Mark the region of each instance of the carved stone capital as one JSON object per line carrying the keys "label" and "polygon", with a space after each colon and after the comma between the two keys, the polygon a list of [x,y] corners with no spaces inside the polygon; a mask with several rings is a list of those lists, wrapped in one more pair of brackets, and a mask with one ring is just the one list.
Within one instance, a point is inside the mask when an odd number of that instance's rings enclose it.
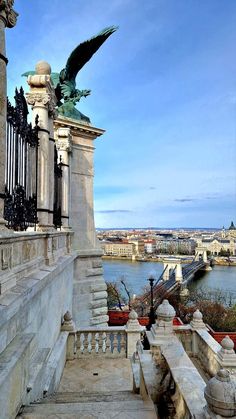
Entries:
{"label": "carved stone capital", "polygon": [[27,101],[31,106],[35,106],[35,104],[41,104],[48,107],[49,116],[56,120],[57,114],[56,107],[57,101],[54,88],[52,84],[51,79],[49,74],[43,75],[35,74],[37,75],[32,75],[28,76],[27,82],[31,88],[30,92],[26,94],[27,98]]}
{"label": "carved stone capital", "polygon": [[13,9],[14,1],[15,0],[0,0],[0,20],[1,18],[4,22],[6,27],[11,28],[15,26],[17,21],[18,13]]}
{"label": "carved stone capital", "polygon": [[57,137],[56,146],[58,150],[64,151],[71,152],[72,148],[71,143],[72,139],[71,135],[70,130],[69,128],[59,128],[57,131]]}
{"label": "carved stone capital", "polygon": [[50,102],[50,96],[48,93],[42,92],[43,93],[37,92],[29,92],[31,93],[26,93],[26,99],[28,104],[32,106],[34,106],[37,104],[41,104],[45,106]]}

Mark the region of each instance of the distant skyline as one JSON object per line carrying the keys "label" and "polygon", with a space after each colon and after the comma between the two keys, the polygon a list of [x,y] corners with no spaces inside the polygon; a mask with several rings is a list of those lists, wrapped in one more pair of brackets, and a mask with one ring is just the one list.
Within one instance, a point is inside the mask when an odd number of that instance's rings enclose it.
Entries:
{"label": "distant skyline", "polygon": [[8,64],[8,95],[12,99],[15,87],[21,85],[28,91],[27,82],[19,76],[26,71],[33,69],[36,62],[43,59],[50,63],[53,71],[59,71],[64,67],[67,57],[76,45],[94,35],[106,26],[119,25],[119,30],[112,35],[80,73],[77,82],[80,89],[91,89],[93,94],[79,103],[78,110],[89,116],[93,125],[105,129],[106,133],[95,142],[95,213],[96,227],[119,228],[130,226],[135,228],[152,226],[167,227],[228,227],[236,218],[236,58],[235,54],[236,36],[236,0],[206,0],[150,0],[143,2],[136,0],[67,0],[35,1],[31,4],[22,0],[15,0],[14,8],[20,14],[15,28],[6,31]]}

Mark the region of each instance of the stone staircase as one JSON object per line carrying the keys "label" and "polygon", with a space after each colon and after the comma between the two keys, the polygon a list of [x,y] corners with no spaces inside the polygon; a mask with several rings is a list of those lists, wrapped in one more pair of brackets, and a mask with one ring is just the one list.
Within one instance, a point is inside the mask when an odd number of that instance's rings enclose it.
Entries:
{"label": "stone staircase", "polygon": [[59,419],[110,419],[114,418],[127,419],[156,419],[157,417],[152,403],[147,401],[143,401],[140,395],[135,394],[131,391],[115,391],[111,392],[92,392],[88,393],[78,392],[59,392],[49,397],[45,398],[39,403],[34,403],[29,406],[25,407],[17,419]]}

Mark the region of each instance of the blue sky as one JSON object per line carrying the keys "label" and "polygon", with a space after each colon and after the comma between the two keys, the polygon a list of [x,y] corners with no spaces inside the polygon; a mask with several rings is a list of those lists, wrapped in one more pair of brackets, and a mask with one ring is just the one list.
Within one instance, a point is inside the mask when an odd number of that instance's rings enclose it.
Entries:
{"label": "blue sky", "polygon": [[33,68],[36,62],[43,59],[50,63],[54,71],[60,71],[64,66],[67,58],[76,45],[94,35],[106,26],[119,25],[119,30],[111,36],[79,74],[77,80],[79,89],[90,88],[92,92],[91,96],[81,101],[79,109],[89,116],[94,126],[106,129],[106,133],[97,140],[95,156],[95,218],[97,227],[215,227],[228,226],[231,220],[236,220],[236,35],[236,4],[235,0],[118,0],[35,0],[31,2],[15,0],[15,8],[19,15],[17,26],[7,31],[8,79],[8,93],[11,98],[15,86],[23,85],[27,92],[27,86],[20,74]]}

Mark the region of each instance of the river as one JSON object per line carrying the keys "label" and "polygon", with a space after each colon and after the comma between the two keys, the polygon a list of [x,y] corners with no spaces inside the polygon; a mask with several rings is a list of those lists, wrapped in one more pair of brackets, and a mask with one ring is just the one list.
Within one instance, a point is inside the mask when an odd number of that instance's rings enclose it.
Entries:
{"label": "river", "polygon": [[[150,272],[155,273],[155,278],[158,278],[161,274],[163,270],[163,264],[160,262],[136,262],[117,260],[103,260],[104,275],[105,281],[115,282],[123,277],[130,290],[131,294],[141,294],[144,286],[148,283],[147,279],[150,273]],[[197,278],[192,279],[189,285],[189,289],[194,289],[205,288],[217,290],[220,289],[225,292],[233,294],[233,299],[236,300],[236,266],[223,266],[215,265],[211,271],[201,273],[203,274]]]}

